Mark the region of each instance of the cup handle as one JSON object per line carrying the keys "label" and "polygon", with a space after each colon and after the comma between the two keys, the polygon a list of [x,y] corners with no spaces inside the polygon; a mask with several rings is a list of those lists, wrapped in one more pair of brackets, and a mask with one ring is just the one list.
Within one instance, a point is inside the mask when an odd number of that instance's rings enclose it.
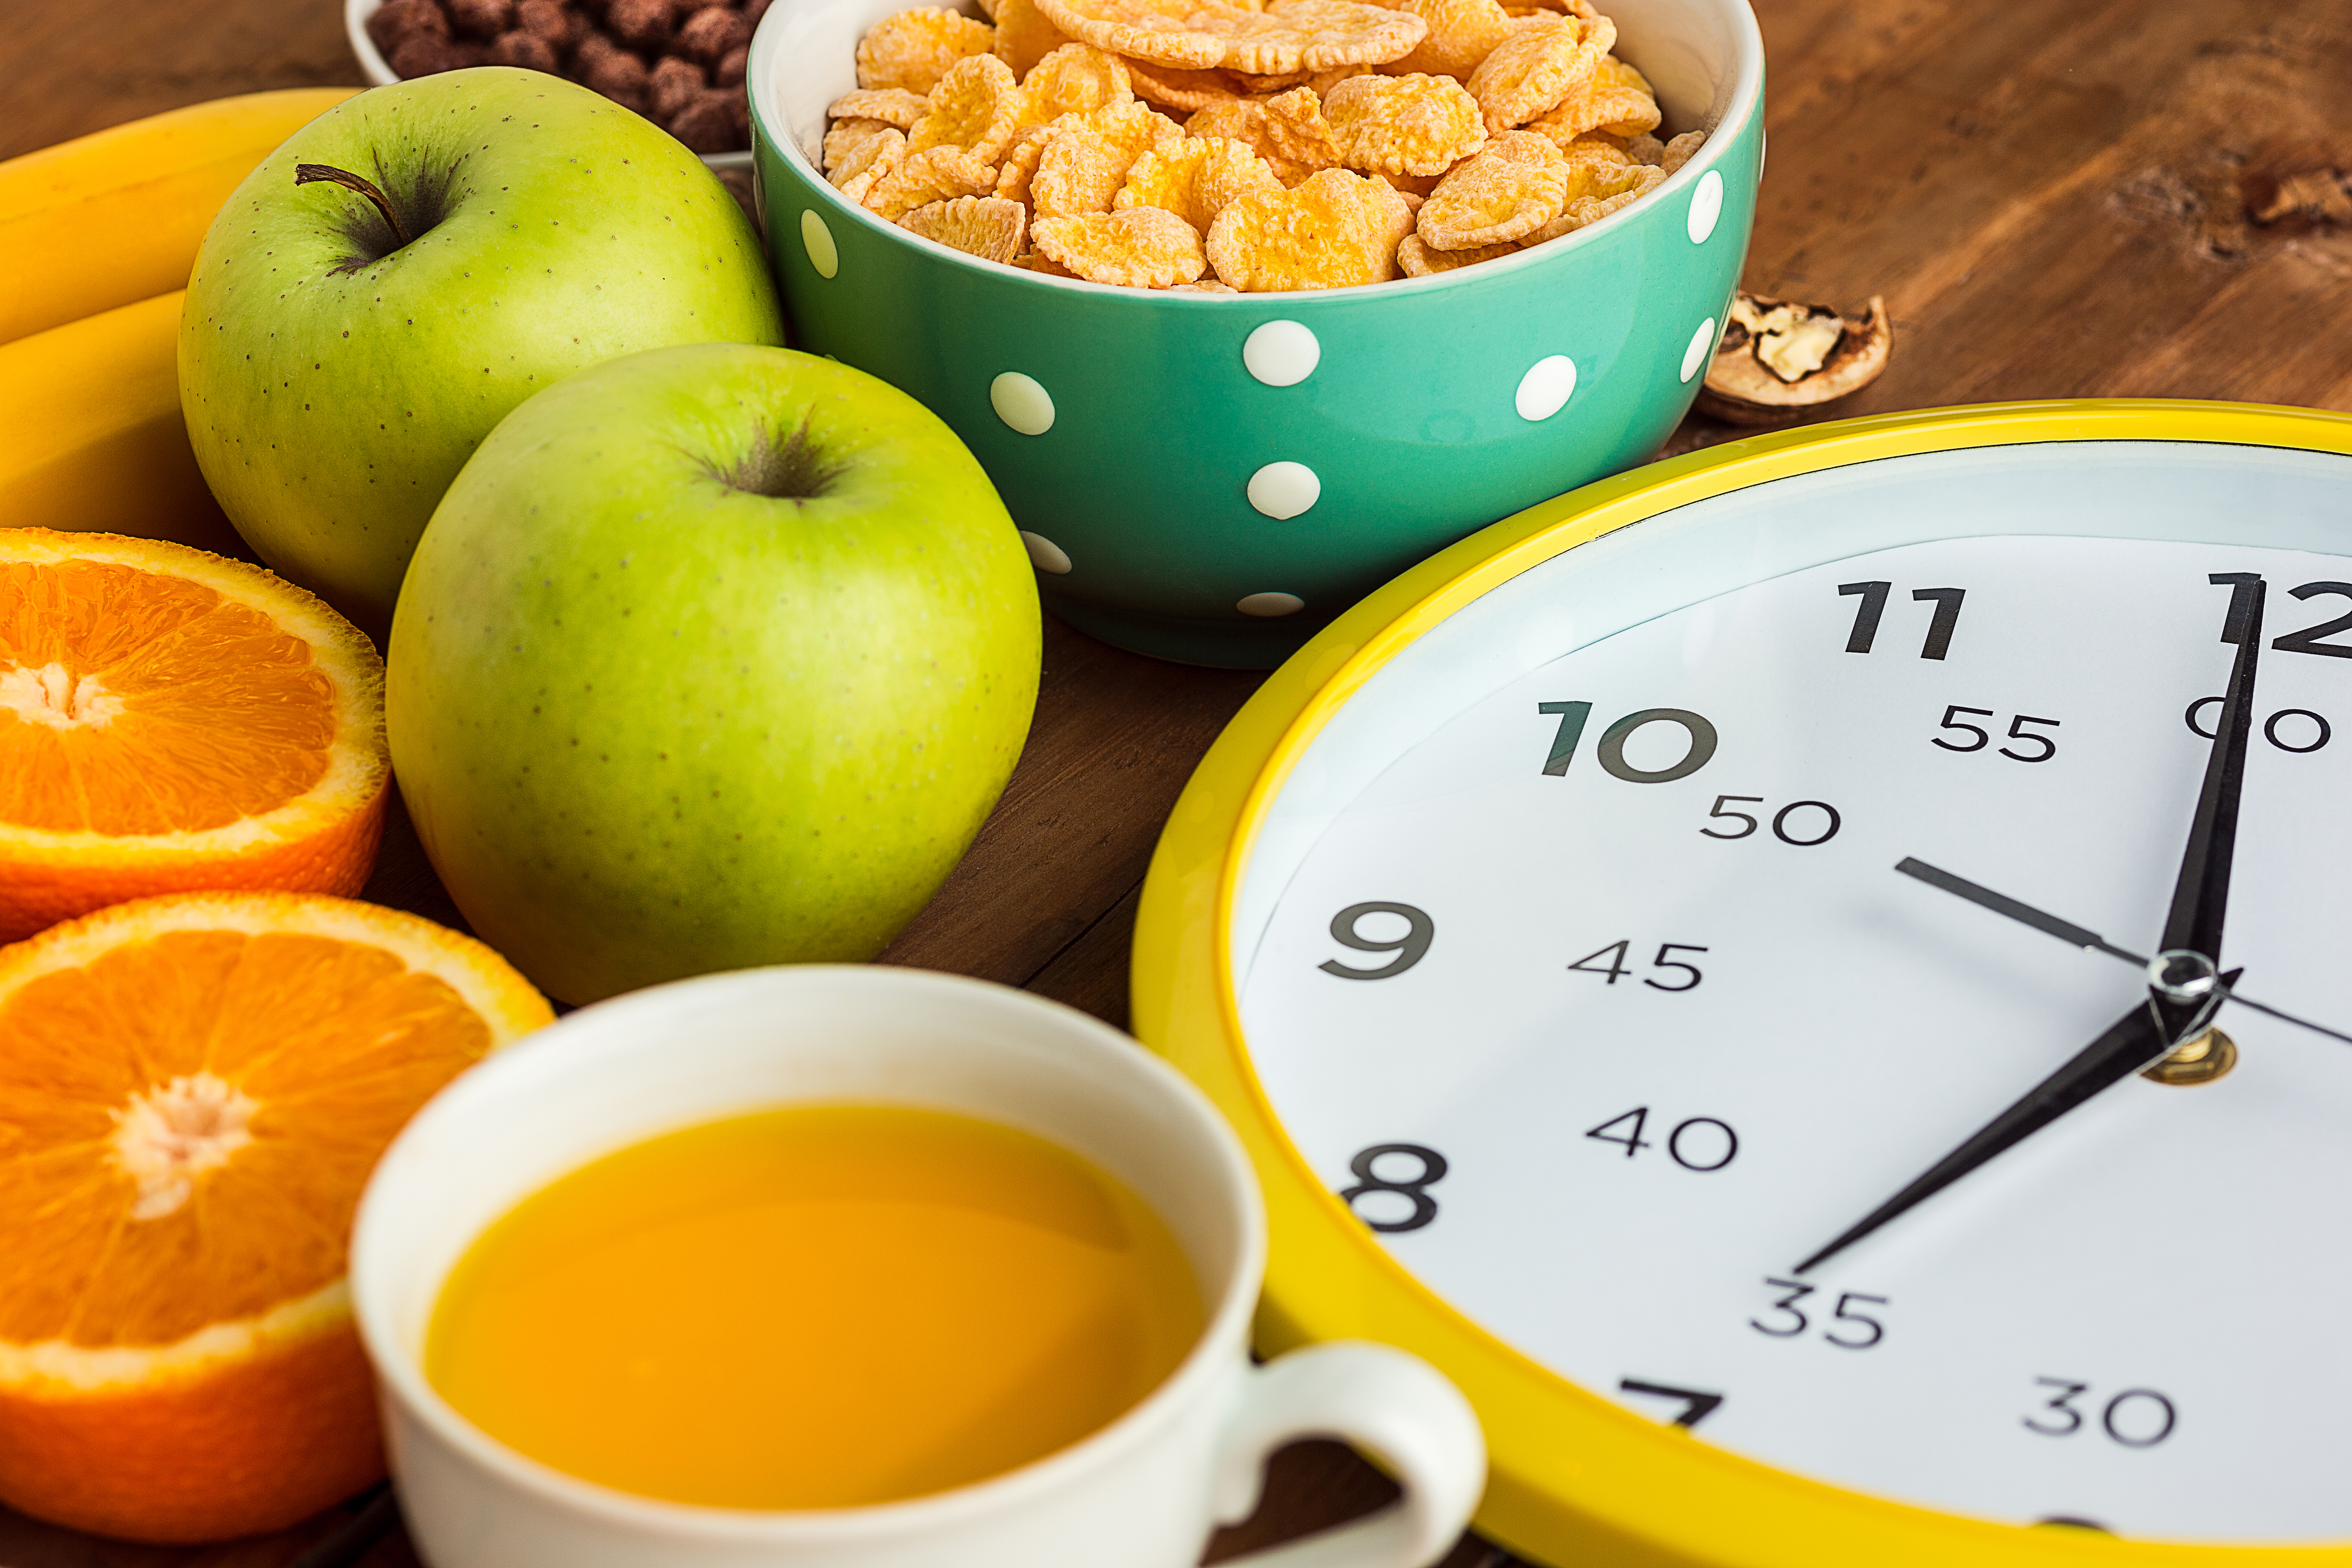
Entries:
{"label": "cup handle", "polygon": [[1263,1485],[1265,1460],[1276,1447],[1304,1437],[1334,1437],[1374,1453],[1402,1485],[1402,1498],[1369,1517],[1266,1551],[1230,1560],[1220,1568],[1424,1568],[1454,1545],[1485,1490],[1486,1458],[1482,1431],[1469,1403],[1453,1384],[1426,1363],[1390,1346],[1362,1342],[1332,1342],[1290,1352],[1250,1372],[1228,1424],[1214,1480],[1213,1505],[1219,1522],[1236,1522],[1255,1510]]}

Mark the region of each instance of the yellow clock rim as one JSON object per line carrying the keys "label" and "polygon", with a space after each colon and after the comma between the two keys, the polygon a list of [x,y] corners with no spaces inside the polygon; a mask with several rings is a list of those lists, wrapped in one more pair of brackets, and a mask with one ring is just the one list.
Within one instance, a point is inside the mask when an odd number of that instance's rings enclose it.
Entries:
{"label": "yellow clock rim", "polygon": [[1973,1568],[1992,1558],[2021,1568],[2095,1563],[2114,1565],[2352,1564],[2352,1544],[2225,1546],[2126,1542],[2089,1529],[2007,1526],[1882,1500],[1744,1459],[1625,1410],[1553,1373],[1482,1330],[1398,1265],[1317,1176],[1286,1134],[1252,1068],[1240,1027],[1230,965],[1232,916],[1242,869],[1273,797],[1314,737],[1373,673],[1438,623],[1498,584],[1598,536],[1683,505],[1766,481],[1881,458],[1975,447],[2059,441],[2183,441],[2352,453],[2352,416],[2302,408],[2174,400],[2069,400],[1977,405],[1880,416],[1758,436],[1636,469],[1548,500],[1481,531],[1401,575],[1342,615],[1271,676],[1220,736],[1181,795],[1154,854],[1138,911],[1131,973],[1134,1031],[1205,1089],[1242,1135],[1265,1193],[1272,1249],[1255,1332],[1265,1352],[1343,1337],[1380,1340],[1421,1354],[1457,1382],[1480,1411],[1490,1450],[1490,1479],[1476,1523],[1490,1539],[1540,1560],[1578,1564],[1721,1565],[1725,1568]]}

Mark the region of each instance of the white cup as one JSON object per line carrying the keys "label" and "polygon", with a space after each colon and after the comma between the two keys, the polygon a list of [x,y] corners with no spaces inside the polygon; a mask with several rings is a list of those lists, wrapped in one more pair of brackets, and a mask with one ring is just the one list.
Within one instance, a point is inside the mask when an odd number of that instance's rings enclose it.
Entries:
{"label": "white cup", "polygon": [[[350,1275],[359,1328],[378,1372],[390,1459],[413,1540],[430,1568],[1193,1568],[1211,1530],[1254,1510],[1267,1453],[1299,1436],[1338,1436],[1370,1452],[1400,1480],[1402,1499],[1370,1517],[1240,1561],[1257,1568],[1420,1568],[1447,1550],[1483,1492],[1486,1452],[1475,1417],[1460,1394],[1428,1365],[1391,1348],[1356,1342],[1313,1346],[1255,1368],[1246,1347],[1266,1248],[1262,1203],[1244,1151],[1205,1097],[1159,1058],[1088,1016],[1010,988],[942,974],[874,966],[799,966],[715,975],[635,993],[579,1011],[460,1076],[394,1140],[372,1177],[357,1216]],[[981,1482],[892,1504],[813,1510],[746,1510],[679,1504],[625,1493],[567,1475],[510,1449],[468,1423],[430,1386],[420,1367],[427,1324],[450,1268],[485,1228],[526,1195],[599,1156],[680,1127],[787,1103],[891,1103],[961,1112],[1034,1133],[1084,1156],[1123,1180],[1166,1221],[1187,1254],[1208,1306],[1205,1333],[1161,1387],[1071,1447]]]}

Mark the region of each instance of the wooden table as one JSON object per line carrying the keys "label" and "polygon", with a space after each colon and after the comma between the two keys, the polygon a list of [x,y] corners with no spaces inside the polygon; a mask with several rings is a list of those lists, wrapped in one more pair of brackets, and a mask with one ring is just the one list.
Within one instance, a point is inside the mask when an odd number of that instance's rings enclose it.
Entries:
{"label": "wooden table", "polygon": [[[1745,285],[1753,292],[1857,309],[1874,292],[1886,298],[1897,336],[1892,368],[1835,415],[2043,396],[2179,396],[2352,408],[2352,5],[2321,0],[1756,0],[1768,48],[1769,161]],[[1166,665],[1120,652],[1048,621],[1043,690],[1027,748],[999,807],[945,889],[883,956],[1024,986],[1125,1025],[1127,951],[1139,886],[1160,826],[1193,765],[1258,678]],[[232,92],[359,80],[333,1],[0,0],[8,68],[0,78],[0,159],[152,111]],[[53,1530],[0,1511],[0,1568],[283,1568],[335,1526],[331,1518],[269,1539],[194,1552],[122,1546]],[[1258,1518],[1219,1537],[1213,1556],[1283,1538],[1368,1510],[1391,1494],[1387,1481],[1341,1447],[1313,1443],[1285,1451]],[[403,822],[396,823],[370,896],[456,920]],[[1671,454],[1741,434],[1695,416],[1668,444]],[[364,1559],[373,1568],[415,1562],[396,1531]],[[1446,1568],[1490,1568],[1500,1554],[1469,1538]]]}

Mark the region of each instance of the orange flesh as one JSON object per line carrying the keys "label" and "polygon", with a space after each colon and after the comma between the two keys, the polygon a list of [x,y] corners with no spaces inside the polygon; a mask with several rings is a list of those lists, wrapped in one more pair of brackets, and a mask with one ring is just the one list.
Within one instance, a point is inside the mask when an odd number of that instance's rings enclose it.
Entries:
{"label": "orange flesh", "polygon": [[[123,943],[84,966],[44,973],[0,998],[0,1341],[22,1344],[58,1339],[81,1347],[170,1344],[209,1324],[248,1317],[323,1288],[344,1272],[344,1247],[359,1193],[383,1147],[427,1097],[490,1047],[490,1028],[445,980],[409,971],[395,954],[365,943],[300,934],[186,930]],[[123,1119],[176,1081],[205,1079],[241,1098],[244,1142],[190,1178],[182,1202],[154,1217],[138,1218],[143,1183],[123,1163]]]}
{"label": "orange flesh", "polygon": [[427,1332],[425,1375],[459,1412],[509,1446],[569,1473],[642,1495],[730,1508],[835,1507],[881,1502],[966,1484],[1040,1458],[1083,1437],[1138,1402],[1171,1373],[1202,1331],[1203,1310],[1187,1259],[1161,1220],[1120,1183],[1076,1156],[1026,1133],[961,1116],[895,1107],[807,1106],[727,1119],[646,1142],[581,1168],[526,1199],[478,1238],[452,1272]]}
{"label": "orange flesh", "polygon": [[268,616],[187,579],[103,562],[77,560],[50,564],[0,563],[0,822],[44,831],[128,837],[215,829],[270,811],[309,792],[326,773],[335,736],[334,689],[304,641],[279,630]]}

